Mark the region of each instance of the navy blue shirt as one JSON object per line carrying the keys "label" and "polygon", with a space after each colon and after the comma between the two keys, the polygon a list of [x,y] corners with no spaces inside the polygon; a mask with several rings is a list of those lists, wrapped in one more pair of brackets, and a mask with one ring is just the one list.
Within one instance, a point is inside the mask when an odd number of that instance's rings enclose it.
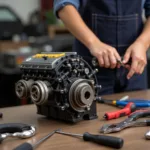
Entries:
{"label": "navy blue shirt", "polygon": [[[54,13],[57,14],[57,11],[67,5],[70,4],[72,5],[78,10],[81,4],[82,4],[83,7],[85,5],[87,0],[54,0]],[[145,16],[148,17],[150,16],[150,0],[142,0],[142,4],[141,9],[145,9]]]}

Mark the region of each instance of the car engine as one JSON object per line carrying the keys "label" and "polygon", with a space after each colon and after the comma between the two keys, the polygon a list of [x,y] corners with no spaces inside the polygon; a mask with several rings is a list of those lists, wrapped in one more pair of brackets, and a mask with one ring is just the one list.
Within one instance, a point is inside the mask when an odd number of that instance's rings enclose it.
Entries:
{"label": "car engine", "polygon": [[96,74],[99,70],[94,67],[94,65],[88,65],[93,63],[89,63],[75,52],[53,52],[49,53],[44,53],[36,54],[26,59],[20,66],[22,77],[16,84],[15,89],[17,97],[21,99],[26,98],[30,98],[37,107],[37,114],[43,115],[49,118],[55,118],[53,119],[63,120],[71,122],[77,122],[83,120],[88,120],[97,118],[96,104],[96,100],[98,97],[98,92],[100,88],[97,81]]}

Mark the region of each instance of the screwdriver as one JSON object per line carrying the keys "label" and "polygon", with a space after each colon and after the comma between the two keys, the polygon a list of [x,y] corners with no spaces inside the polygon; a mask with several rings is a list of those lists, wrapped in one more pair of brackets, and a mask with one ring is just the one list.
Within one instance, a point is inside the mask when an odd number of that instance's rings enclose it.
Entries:
{"label": "screwdriver", "polygon": [[38,147],[39,145],[40,144],[46,140],[50,137],[55,133],[61,129],[56,129],[58,130],[54,130],[54,131],[50,133],[46,136],[41,139],[36,143],[33,145],[32,145],[29,143],[24,143],[20,145],[14,149],[12,150],[32,150]]}
{"label": "screwdriver", "polygon": [[106,146],[107,146],[118,149],[122,148],[123,144],[124,144],[124,140],[121,138],[111,136],[99,135],[89,134],[91,133],[86,132],[82,134],[78,134],[68,133],[60,131],[56,131],[56,133],[57,133],[70,136],[83,138],[84,141],[89,141],[99,144]]}
{"label": "screwdriver", "polygon": [[130,102],[123,108],[123,109],[112,112],[105,113],[104,117],[102,117],[108,120],[115,119],[116,119],[120,117],[122,117],[130,114],[136,110],[136,105],[134,103]]}
{"label": "screwdriver", "polygon": [[119,105],[123,106],[121,104],[125,102],[123,101],[125,101],[130,97],[127,95],[123,97],[122,98],[117,100],[113,100],[101,98],[102,97],[97,98],[97,102],[100,103],[102,103],[115,106],[121,106]]}

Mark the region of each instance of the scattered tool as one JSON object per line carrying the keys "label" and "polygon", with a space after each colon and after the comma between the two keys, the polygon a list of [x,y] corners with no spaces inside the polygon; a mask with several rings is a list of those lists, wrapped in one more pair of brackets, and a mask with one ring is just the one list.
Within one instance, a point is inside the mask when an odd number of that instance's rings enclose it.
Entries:
{"label": "scattered tool", "polygon": [[125,64],[121,61],[123,60],[117,60],[117,64],[119,64],[121,66],[125,67]]}
{"label": "scattered tool", "polygon": [[145,138],[148,140],[150,140],[150,131],[149,131],[145,134]]}
{"label": "scattered tool", "polygon": [[131,102],[135,103],[136,107],[139,108],[150,107],[150,100],[140,99],[130,99],[126,100],[123,100],[121,104],[119,105],[122,106],[123,106],[128,103]]}
{"label": "scattered tool", "polygon": [[150,107],[150,101],[149,100],[145,100],[139,99],[140,100],[134,99],[130,99],[128,100],[117,102],[117,104],[118,106],[123,107],[129,103],[130,102],[136,103],[135,104],[138,109],[139,108]]}
{"label": "scattered tool", "polygon": [[46,136],[41,139],[36,143],[33,145],[32,145],[29,143],[24,143],[20,145],[14,149],[12,150],[32,150],[36,148],[43,142],[53,135],[55,133],[57,133],[55,132],[61,130],[59,129],[55,130],[54,131],[50,133]]}
{"label": "scattered tool", "polygon": [[117,60],[117,64],[118,64],[123,67],[128,68],[126,67],[131,65],[131,61],[125,64],[125,62],[124,64],[122,60]]}
{"label": "scattered tool", "polygon": [[[117,64],[119,64],[121,66],[126,68],[127,64],[129,66],[131,66],[132,61],[131,57],[127,63],[123,63],[123,57],[122,55],[121,60],[117,60]],[[99,65],[98,61],[96,57],[93,57],[92,62],[93,66],[98,66]]]}
{"label": "scattered tool", "polygon": [[9,124],[5,123],[7,124],[0,124],[0,144],[5,138],[9,137],[13,137],[24,138],[28,138],[34,136],[36,132],[36,128],[34,126],[26,125],[28,124],[14,123],[7,123]]}
{"label": "scattered tool", "polygon": [[104,117],[103,118],[107,119],[105,120],[118,119],[116,118],[122,117],[128,115],[129,115],[136,110],[136,105],[134,103],[130,102],[123,108],[123,109],[112,112],[109,112],[105,113]]}
{"label": "scattered tool", "polygon": [[123,63],[124,58],[123,57],[122,55],[121,60],[117,60],[117,63],[121,66],[127,68],[127,66],[131,66],[132,62],[132,58],[131,57],[127,63]]}
{"label": "scattered tool", "polygon": [[150,116],[150,110],[139,110],[131,114],[128,118],[123,121],[119,123],[107,125],[104,125],[100,130],[101,133],[108,133],[117,132],[123,130],[125,128],[136,126],[150,126],[150,120],[146,120],[136,121],[137,119]]}
{"label": "scattered tool", "polygon": [[57,133],[70,136],[78,137],[83,138],[84,141],[91,141],[96,143],[99,144],[107,146],[114,148],[120,149],[120,147],[121,149],[124,143],[124,140],[120,138],[111,136],[99,135],[94,135],[87,132],[86,132],[82,134],[78,134],[68,133],[60,131],[56,131],[56,133]]}
{"label": "scattered tool", "polygon": [[110,100],[101,98],[101,99],[96,100],[100,103],[103,103],[111,105],[120,107],[124,107],[130,102],[136,103],[135,104],[137,109],[138,108],[150,107],[150,100],[140,99],[135,99],[121,100]]}
{"label": "scattered tool", "polygon": [[123,97],[119,99],[119,101],[123,101],[129,99],[129,96],[127,95],[125,96],[123,96]]}

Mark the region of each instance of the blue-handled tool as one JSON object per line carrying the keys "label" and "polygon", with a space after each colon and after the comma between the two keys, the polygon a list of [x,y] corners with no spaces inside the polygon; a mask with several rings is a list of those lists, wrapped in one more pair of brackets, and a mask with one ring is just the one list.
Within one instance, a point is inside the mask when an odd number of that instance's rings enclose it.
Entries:
{"label": "blue-handled tool", "polygon": [[134,99],[120,100],[112,100],[102,99],[103,98],[96,100],[100,103],[103,103],[115,106],[121,107],[125,107],[129,102],[133,102],[136,106],[136,108],[139,108],[150,107],[150,100],[140,99]]}
{"label": "blue-handled tool", "polygon": [[150,107],[150,101],[142,100],[138,101],[133,99],[133,100],[120,101],[116,101],[116,106],[121,106],[119,107],[123,106],[122,107],[126,106],[129,102],[133,102],[136,106],[136,108]]}
{"label": "blue-handled tool", "polygon": [[[132,99],[130,98],[131,99],[121,100],[121,101],[133,102],[134,101],[134,102],[142,102],[143,103],[143,102],[149,102],[150,103],[150,100],[146,100],[146,99],[137,99],[137,98],[135,99],[135,98],[132,98]],[[120,101],[120,100],[119,101]]]}

